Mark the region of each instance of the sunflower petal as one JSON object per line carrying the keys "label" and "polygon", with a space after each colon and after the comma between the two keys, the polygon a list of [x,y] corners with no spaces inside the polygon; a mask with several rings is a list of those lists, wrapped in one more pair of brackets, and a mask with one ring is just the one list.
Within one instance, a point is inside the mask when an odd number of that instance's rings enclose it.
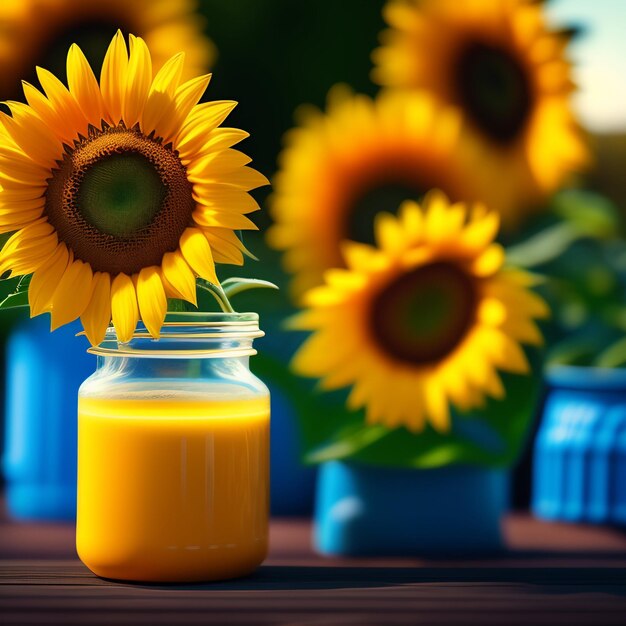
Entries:
{"label": "sunflower petal", "polygon": [[120,122],[123,116],[123,109],[124,91],[126,90],[128,66],[128,54],[124,37],[119,29],[108,47],[103,63],[100,81],[100,86],[108,120],[116,125]]}
{"label": "sunflower petal", "polygon": [[167,307],[167,301],[165,292],[158,268],[154,267],[146,267],[141,270],[138,276],[137,283],[137,297],[141,318],[151,335],[159,339],[161,327],[165,318]]}
{"label": "sunflower petal", "polygon": [[136,328],[139,317],[139,313],[136,290],[131,278],[125,274],[121,273],[115,277],[111,286],[111,310],[113,323],[117,334],[118,340],[123,343],[129,342],[132,338]]}
{"label": "sunflower petal", "polygon": [[152,62],[149,50],[143,39],[131,35],[129,36],[130,42],[130,51],[125,91],[123,101],[123,118],[127,127],[132,127],[140,120],[143,108],[147,99],[152,77]]}
{"label": "sunflower petal", "polygon": [[180,242],[180,247],[184,258],[195,273],[202,278],[214,284],[219,284],[216,274],[212,251],[208,241],[201,230],[193,228],[187,228],[181,237]]}
{"label": "sunflower petal", "polygon": [[60,280],[52,296],[50,308],[51,312],[51,331],[76,319],[82,314],[90,301],[93,288],[93,276],[91,268],[88,264],[79,260],[69,263]]}
{"label": "sunflower petal", "polygon": [[181,298],[197,306],[196,279],[192,271],[180,252],[168,252],[163,256],[162,263],[162,267],[163,277],[176,293],[176,297]]}
{"label": "sunflower petal", "polygon": [[96,272],[93,276],[93,291],[89,303],[81,315],[81,321],[89,342],[95,346],[101,343],[104,339],[106,331],[111,319],[111,282],[110,275],[105,272]]}
{"label": "sunflower petal", "polygon": [[49,310],[54,292],[67,268],[71,258],[69,253],[65,244],[61,243],[47,262],[46,265],[34,273],[31,280],[28,291],[29,304],[31,317],[39,315]]}
{"label": "sunflower petal", "polygon": [[81,108],[89,123],[95,126],[99,126],[104,116],[104,105],[101,92],[96,78],[90,65],[81,49],[76,44],[72,44],[68,53],[67,62],[67,77],[69,89],[75,98]]}

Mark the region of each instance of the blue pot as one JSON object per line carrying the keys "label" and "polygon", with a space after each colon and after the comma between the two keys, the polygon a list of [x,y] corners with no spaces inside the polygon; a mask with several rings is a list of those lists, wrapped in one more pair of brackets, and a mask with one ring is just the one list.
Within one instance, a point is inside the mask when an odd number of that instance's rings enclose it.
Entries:
{"label": "blue pot", "polygon": [[14,518],[34,520],[74,520],[76,509],[77,405],[77,394],[80,384],[95,370],[96,358],[86,353],[89,344],[85,338],[75,336],[81,329],[80,323],[75,322],[50,333],[48,317],[40,317],[20,323],[8,340],[6,358],[6,431],[3,467],[6,480],[6,494],[8,511]]}
{"label": "blue pot", "polygon": [[466,466],[451,466],[430,470],[382,468],[341,461],[331,461],[320,466],[318,481],[315,514],[314,544],[319,552],[330,555],[387,555],[432,554],[449,555],[497,551],[503,547],[499,521],[509,506],[509,471]]}
{"label": "blue pot", "polygon": [[616,370],[576,367],[558,367],[550,370],[547,376],[549,390],[534,450],[532,509],[537,516],[545,519],[579,522],[609,523],[626,525],[626,370]]}

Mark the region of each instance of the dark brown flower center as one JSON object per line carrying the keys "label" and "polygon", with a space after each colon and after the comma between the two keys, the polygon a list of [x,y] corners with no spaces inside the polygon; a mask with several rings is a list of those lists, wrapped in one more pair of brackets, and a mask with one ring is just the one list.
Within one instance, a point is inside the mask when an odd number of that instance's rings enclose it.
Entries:
{"label": "dark brown flower center", "polygon": [[77,141],[73,148],[68,148],[57,169],[53,170],[46,194],[46,214],[61,240],[73,251],[76,258],[89,263],[94,271],[133,274],[148,266],[160,264],[164,253],[177,250],[180,237],[190,222],[195,203],[192,197],[192,186],[187,178],[185,169],[174,150],[150,136],[144,136],[137,127],[129,130],[122,125],[111,127],[105,125],[102,130],[92,129],[87,137]]}
{"label": "dark brown flower center", "polygon": [[475,285],[472,280],[463,270],[453,263],[444,261],[422,266],[404,275],[389,285],[377,295],[373,304],[370,320],[371,331],[381,349],[396,359],[415,365],[424,365],[437,362],[449,354],[459,344],[474,321],[477,297]]}
{"label": "dark brown flower center", "polygon": [[507,144],[516,139],[525,126],[533,105],[532,89],[527,72],[518,59],[505,49],[481,42],[471,42],[462,48],[456,62],[454,81],[458,101],[475,124],[493,140],[499,143]]}

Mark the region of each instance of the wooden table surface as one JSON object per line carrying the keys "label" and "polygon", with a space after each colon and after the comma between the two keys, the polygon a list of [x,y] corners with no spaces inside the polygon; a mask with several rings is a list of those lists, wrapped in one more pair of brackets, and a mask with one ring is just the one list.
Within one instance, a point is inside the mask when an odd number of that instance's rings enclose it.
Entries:
{"label": "wooden table surface", "polygon": [[0,520],[0,624],[64,625],[81,624],[97,625],[128,624],[164,625],[193,624],[290,625],[308,626],[425,624],[477,625],[586,624],[595,626],[626,623],[626,533],[612,529],[543,523],[521,514],[505,519],[505,533],[509,551],[496,557],[465,560],[370,559],[323,559],[310,549],[310,523],[305,520],[274,520],[271,527],[271,553],[265,564],[250,578],[229,582],[198,585],[119,584],[97,578],[83,566],[74,553],[74,526],[59,524],[18,524]]}

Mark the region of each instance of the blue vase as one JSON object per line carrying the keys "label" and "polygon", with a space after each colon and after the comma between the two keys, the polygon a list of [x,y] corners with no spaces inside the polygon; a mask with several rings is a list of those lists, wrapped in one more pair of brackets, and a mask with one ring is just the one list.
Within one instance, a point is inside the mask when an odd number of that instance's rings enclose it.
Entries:
{"label": "blue vase", "polygon": [[76,511],[77,403],[77,395],[80,384],[95,370],[96,358],[86,352],[88,345],[86,338],[74,336],[81,330],[80,322],[75,322],[50,333],[48,318],[44,316],[24,321],[17,326],[8,340],[6,358],[6,430],[3,466],[6,482],[6,494],[8,511],[13,518],[27,520],[74,520]]}
{"label": "blue vase", "polygon": [[348,555],[352,556],[426,554],[450,555],[497,551],[503,547],[499,521],[508,508],[509,494],[509,471],[457,465],[428,470],[383,468],[342,461],[333,461],[322,464],[319,471],[315,513],[314,543],[319,552],[329,555]]}
{"label": "blue vase", "polygon": [[626,370],[617,370],[577,367],[558,367],[550,370],[547,376],[549,390],[534,448],[532,511],[539,517],[549,520],[618,524],[626,525]]}

